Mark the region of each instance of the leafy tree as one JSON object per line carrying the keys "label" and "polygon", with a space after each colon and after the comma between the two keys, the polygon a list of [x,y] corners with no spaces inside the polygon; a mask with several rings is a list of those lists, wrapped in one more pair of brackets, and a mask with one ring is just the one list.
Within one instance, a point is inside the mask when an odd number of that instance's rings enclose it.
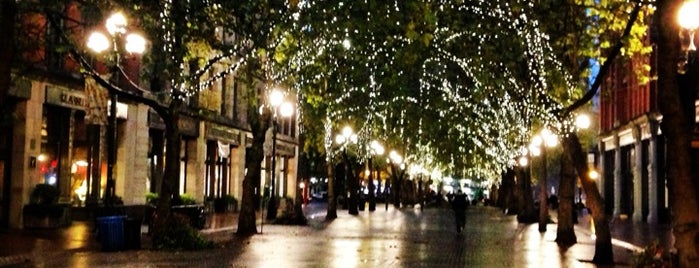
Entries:
{"label": "leafy tree", "polygon": [[[432,158],[450,173],[465,177],[496,177],[517,153],[521,144],[528,139],[530,129],[567,122],[569,113],[589,101],[588,95],[573,105],[589,87],[587,83],[591,58],[613,58],[620,52],[628,56],[634,51],[648,53],[637,41],[644,32],[643,23],[633,24],[637,9],[629,15],[626,11],[629,5],[613,1],[596,3],[591,1],[567,2],[546,1],[538,3],[503,1],[471,3],[389,2],[382,10],[376,2],[362,7],[353,2],[338,4],[309,2],[308,17],[302,27],[306,27],[312,50],[320,53],[302,53],[299,62],[309,64],[300,68],[309,80],[299,80],[304,85],[324,85],[302,93],[319,113],[328,115],[326,126],[342,117],[365,122],[361,129],[372,129],[368,133],[386,137],[390,144],[402,144],[411,159]],[[595,261],[611,262],[610,236],[600,236]],[[603,49],[617,43],[608,55],[594,49],[599,39]],[[549,25],[541,21],[565,18],[568,23]],[[351,55],[339,46],[347,39],[351,40]],[[615,40],[630,40],[631,44],[623,46]],[[589,184],[583,183],[587,192],[596,190]],[[593,204],[595,210],[603,216],[603,211]],[[606,224],[606,220],[596,218],[601,225]],[[604,226],[598,226],[598,232],[604,233]],[[616,35],[626,28],[621,39]],[[338,83],[327,85],[328,79]],[[329,127],[324,133],[327,142]],[[383,18],[379,22],[371,18]]]}

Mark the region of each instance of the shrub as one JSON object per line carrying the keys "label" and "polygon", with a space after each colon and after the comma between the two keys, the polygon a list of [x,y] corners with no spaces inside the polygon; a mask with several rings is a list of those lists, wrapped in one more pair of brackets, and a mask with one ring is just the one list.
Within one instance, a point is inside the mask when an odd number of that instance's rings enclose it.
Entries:
{"label": "shrub", "polygon": [[41,204],[43,205],[56,204],[60,195],[60,191],[57,187],[47,184],[37,184],[33,190],[30,197],[30,204]]}
{"label": "shrub", "polygon": [[216,212],[220,212],[233,211],[237,205],[237,199],[231,195],[227,195],[223,196],[214,198],[214,209]]}
{"label": "shrub", "polygon": [[673,267],[670,255],[661,247],[657,241],[655,241],[649,245],[644,248],[644,250],[637,252],[632,255],[632,267]]}
{"label": "shrub", "polygon": [[184,193],[185,194],[181,194],[180,197],[183,206],[184,205],[192,205],[196,203],[196,201],[194,197],[190,194]]}
{"label": "shrub", "polygon": [[158,193],[148,192],[145,197],[146,199],[147,204],[156,205],[157,205],[158,200],[159,196]]}
{"label": "shrub", "polygon": [[194,250],[209,249],[214,247],[214,242],[207,240],[195,229],[189,225],[189,220],[187,217],[177,214],[173,214],[169,220],[165,228],[160,235],[155,236],[153,241],[155,249],[178,250]]}

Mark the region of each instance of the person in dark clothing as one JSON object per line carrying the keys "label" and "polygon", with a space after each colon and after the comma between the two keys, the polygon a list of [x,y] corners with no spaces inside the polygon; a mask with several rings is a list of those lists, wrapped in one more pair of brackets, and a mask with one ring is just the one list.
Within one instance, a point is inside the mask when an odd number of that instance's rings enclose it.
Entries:
{"label": "person in dark clothing", "polygon": [[465,212],[467,205],[467,199],[465,194],[460,190],[458,190],[457,194],[453,197],[451,205],[455,216],[457,233],[461,233],[461,231],[465,225]]}

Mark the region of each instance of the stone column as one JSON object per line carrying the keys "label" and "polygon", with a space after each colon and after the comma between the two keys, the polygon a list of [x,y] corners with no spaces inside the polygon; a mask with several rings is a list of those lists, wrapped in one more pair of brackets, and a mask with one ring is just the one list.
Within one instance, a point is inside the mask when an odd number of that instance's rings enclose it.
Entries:
{"label": "stone column", "polygon": [[621,203],[622,185],[621,162],[621,155],[620,140],[618,132],[614,134],[614,146],[615,150],[614,159],[614,203],[613,216],[618,217],[621,213]]}
{"label": "stone column", "polygon": [[[9,213],[8,223],[10,228],[15,229],[19,229],[23,227],[22,211],[25,204],[29,203],[30,193],[37,183],[44,183],[44,179],[39,170],[39,160],[37,159],[41,152],[41,136],[43,105],[45,98],[45,84],[34,82],[31,85],[31,98],[25,101],[19,102],[15,108],[15,124],[12,130],[11,157],[12,161],[5,168],[11,168],[10,184],[5,186],[10,188],[9,200]],[[34,166],[30,166],[31,159],[37,162]]]}
{"label": "stone column", "polygon": [[[233,148],[230,158],[231,164],[231,177],[230,192],[237,200],[242,200],[243,189],[242,188],[243,182],[245,175],[246,142],[246,133],[241,131],[239,134],[239,141],[238,146]],[[238,202],[238,206],[241,204]]]}
{"label": "stone column", "polygon": [[657,139],[658,133],[658,122],[651,120],[649,124],[650,135],[648,154],[648,185],[649,183],[648,191],[649,213],[647,218],[647,222],[653,224],[658,223],[658,173],[657,165],[658,151]]}
{"label": "stone column", "polygon": [[149,134],[148,119],[149,107],[145,105],[129,105],[127,120],[120,124],[118,154],[116,166],[116,192],[118,196],[122,196],[125,205],[143,204],[146,202],[145,197],[146,193],[149,192],[148,178],[149,168],[148,154],[149,150]]}
{"label": "stone column", "polygon": [[[199,122],[198,126],[200,135],[189,141],[185,147],[187,151],[187,165],[185,189],[184,193],[191,195],[193,197],[199,202],[204,201],[204,188],[206,184],[206,167],[207,139],[203,133],[205,133],[204,124]],[[211,168],[216,168],[214,163]]]}
{"label": "stone column", "polygon": [[643,222],[643,207],[642,184],[642,177],[643,161],[642,138],[640,126],[635,125],[637,126],[633,126],[632,133],[634,140],[634,154],[633,177],[633,209],[632,220],[635,222]]}

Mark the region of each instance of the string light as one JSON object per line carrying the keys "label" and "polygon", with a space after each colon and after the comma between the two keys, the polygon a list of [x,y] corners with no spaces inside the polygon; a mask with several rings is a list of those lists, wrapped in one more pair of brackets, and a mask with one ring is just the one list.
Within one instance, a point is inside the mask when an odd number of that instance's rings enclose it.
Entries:
{"label": "string light", "polygon": [[[429,12],[461,15],[465,19],[482,22],[457,28],[438,18],[433,25],[415,25],[417,37],[405,35],[405,29],[414,21],[403,13],[408,13],[399,0],[371,4],[386,7],[369,9],[356,6],[366,1],[328,3],[315,0],[298,1],[297,9],[287,17],[297,31],[276,35],[267,45],[274,48],[310,36],[316,38],[310,43],[297,44],[296,51],[282,66],[272,60],[265,62],[264,72],[273,82],[293,77],[299,100],[311,95],[323,96],[328,117],[324,123],[326,132],[333,130],[331,122],[354,121],[360,140],[375,134],[410,139],[406,144],[406,156],[430,157],[447,171],[459,171],[479,177],[496,176],[517,159],[522,142],[529,139],[533,120],[546,126],[561,122],[561,129],[569,126],[568,120],[557,119],[555,113],[564,102],[551,93],[553,84],[546,74],[552,70],[564,70],[563,65],[552,52],[549,37],[540,30],[540,22],[527,15],[534,5],[529,1],[517,1],[516,5],[499,1],[483,1],[464,3],[444,1],[435,4]],[[199,80],[172,80],[173,96],[186,98],[211,87],[246,64],[259,60],[251,44],[242,43],[232,50],[210,57],[225,60],[215,74],[204,77],[204,68],[191,74]],[[523,51],[526,73],[493,56],[492,47],[481,44],[496,44]],[[428,53],[418,55],[415,65],[420,73],[407,73],[414,70],[400,67],[405,64],[404,52],[422,45],[429,47]],[[367,24],[386,26],[381,32],[359,27],[341,15],[356,9],[361,11]],[[173,48],[172,27],[163,23],[165,52],[171,53]],[[440,119],[455,124],[433,132],[431,121]],[[172,10],[172,1],[166,1],[161,18],[165,20]],[[574,89],[571,76],[562,72],[565,88]],[[406,76],[416,80],[417,85],[402,83]],[[473,45],[467,50],[454,50],[464,44]],[[317,66],[328,66],[330,69],[316,70]],[[450,144],[440,144],[439,140],[449,140]],[[566,91],[561,95],[570,96],[572,92]],[[307,24],[311,20],[320,24]]]}

